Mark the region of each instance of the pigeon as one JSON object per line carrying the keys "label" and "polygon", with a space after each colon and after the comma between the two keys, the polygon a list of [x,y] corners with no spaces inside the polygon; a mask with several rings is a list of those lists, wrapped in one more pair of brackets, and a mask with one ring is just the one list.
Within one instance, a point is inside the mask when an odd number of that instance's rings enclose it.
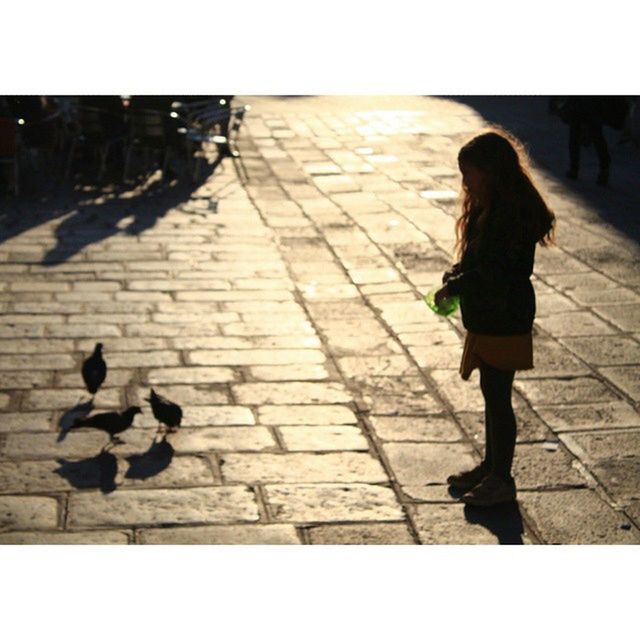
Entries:
{"label": "pigeon", "polygon": [[71,428],[88,427],[98,429],[104,431],[109,434],[111,444],[120,444],[123,442],[115,435],[128,429],[132,424],[135,415],[142,412],[141,408],[137,406],[132,406],[122,412],[106,412],[75,420]]}
{"label": "pigeon", "polygon": [[107,371],[107,367],[102,355],[103,343],[97,343],[91,356],[84,361],[82,367],[82,375],[87,389],[91,394],[95,395],[99,388],[105,380]]}
{"label": "pigeon", "polygon": [[161,423],[169,427],[168,432],[174,431],[176,427],[180,426],[182,415],[182,410],[180,406],[172,402],[166,398],[156,393],[152,388],[150,396],[146,399],[151,405],[154,417]]}

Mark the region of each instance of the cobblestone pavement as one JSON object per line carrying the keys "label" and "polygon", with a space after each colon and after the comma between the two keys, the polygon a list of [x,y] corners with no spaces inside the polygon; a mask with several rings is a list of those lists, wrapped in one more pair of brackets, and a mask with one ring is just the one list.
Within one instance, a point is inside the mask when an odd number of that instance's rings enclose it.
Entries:
{"label": "cobblestone pavement", "polygon": [[[517,375],[514,396],[520,425],[515,463],[518,504],[489,510],[465,508],[446,492],[445,476],[478,459],[482,446],[482,402],[475,373],[466,384],[457,375],[463,331],[459,320],[433,316],[421,300],[452,260],[458,179],[455,159],[458,146],[491,115],[460,101],[432,98],[254,98],[241,143],[250,182],[244,188],[228,160],[199,188],[133,189],[125,194],[19,200],[5,213],[0,254],[0,310],[0,543],[231,543],[235,544],[632,543],[640,542],[640,379],[640,276],[634,180],[640,162],[632,150],[615,147],[611,189],[599,190],[587,182],[596,171],[585,156],[584,182],[569,185],[557,176],[565,156],[563,126],[510,105],[505,122],[531,142],[539,180],[559,218],[558,249],[538,251],[534,281],[539,305],[535,329],[535,370]],[[143,406],[123,444],[102,452],[108,437],[88,429],[65,431],[75,416],[88,409],[79,366],[99,339],[110,370],[95,398],[95,410]],[[183,406],[183,426],[163,442],[145,398],[150,386]]]}

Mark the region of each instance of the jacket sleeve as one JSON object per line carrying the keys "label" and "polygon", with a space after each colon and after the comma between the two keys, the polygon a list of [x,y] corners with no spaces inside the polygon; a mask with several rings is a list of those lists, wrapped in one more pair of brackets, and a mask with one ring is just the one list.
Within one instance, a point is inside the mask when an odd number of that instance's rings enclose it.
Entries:
{"label": "jacket sleeve", "polygon": [[458,275],[461,271],[461,263],[456,263],[448,270],[444,273],[442,279],[442,283],[445,284],[453,277]]}
{"label": "jacket sleeve", "polygon": [[491,231],[479,244],[476,256],[468,267],[460,270],[458,274],[450,278],[446,284],[451,295],[468,295],[470,291],[481,292],[495,295],[506,294],[511,280],[518,274],[527,272],[527,252],[526,243],[511,229],[509,233],[505,230],[501,232]]}

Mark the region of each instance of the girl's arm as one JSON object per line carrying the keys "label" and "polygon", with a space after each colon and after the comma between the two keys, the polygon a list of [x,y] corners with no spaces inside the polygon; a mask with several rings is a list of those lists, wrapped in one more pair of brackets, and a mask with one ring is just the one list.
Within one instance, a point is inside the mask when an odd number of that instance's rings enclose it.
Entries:
{"label": "girl's arm", "polygon": [[483,240],[473,267],[459,272],[450,278],[446,282],[449,295],[464,295],[472,291],[482,290],[496,294],[506,292],[509,282],[515,274],[521,273],[529,275],[528,267],[530,258],[527,244],[504,234],[491,233]]}

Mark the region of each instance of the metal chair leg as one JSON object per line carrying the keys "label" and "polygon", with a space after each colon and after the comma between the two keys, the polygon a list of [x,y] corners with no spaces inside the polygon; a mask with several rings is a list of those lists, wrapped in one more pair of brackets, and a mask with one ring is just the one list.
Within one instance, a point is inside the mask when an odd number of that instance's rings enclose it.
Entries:
{"label": "metal chair leg", "polygon": [[74,155],[77,143],[74,139],[71,143],[67,160],[67,164],[64,177],[65,181],[69,179]]}
{"label": "metal chair leg", "polygon": [[105,171],[110,146],[107,142],[101,150],[100,157],[100,165],[98,175],[98,182],[101,182]]}
{"label": "metal chair leg", "polygon": [[187,140],[185,145],[186,159],[186,173],[191,176],[192,156],[192,148],[191,143]]}
{"label": "metal chair leg", "polygon": [[240,182],[244,185],[249,182],[249,177],[241,155],[233,155],[232,158],[233,163]]}
{"label": "metal chair leg", "polygon": [[131,156],[132,151],[133,147],[131,144],[127,149],[125,159],[123,173],[123,182],[126,182],[128,173],[129,171]]}
{"label": "metal chair leg", "polygon": [[161,172],[162,174],[162,180],[165,180],[171,152],[171,147],[167,146],[165,149],[162,166]]}
{"label": "metal chair leg", "polygon": [[195,155],[194,153],[194,160],[195,164],[194,167],[193,182],[198,182],[200,174],[200,170],[201,158],[198,154],[197,151]]}
{"label": "metal chair leg", "polygon": [[17,156],[14,160],[14,194],[16,197],[19,196],[19,166],[18,159]]}

